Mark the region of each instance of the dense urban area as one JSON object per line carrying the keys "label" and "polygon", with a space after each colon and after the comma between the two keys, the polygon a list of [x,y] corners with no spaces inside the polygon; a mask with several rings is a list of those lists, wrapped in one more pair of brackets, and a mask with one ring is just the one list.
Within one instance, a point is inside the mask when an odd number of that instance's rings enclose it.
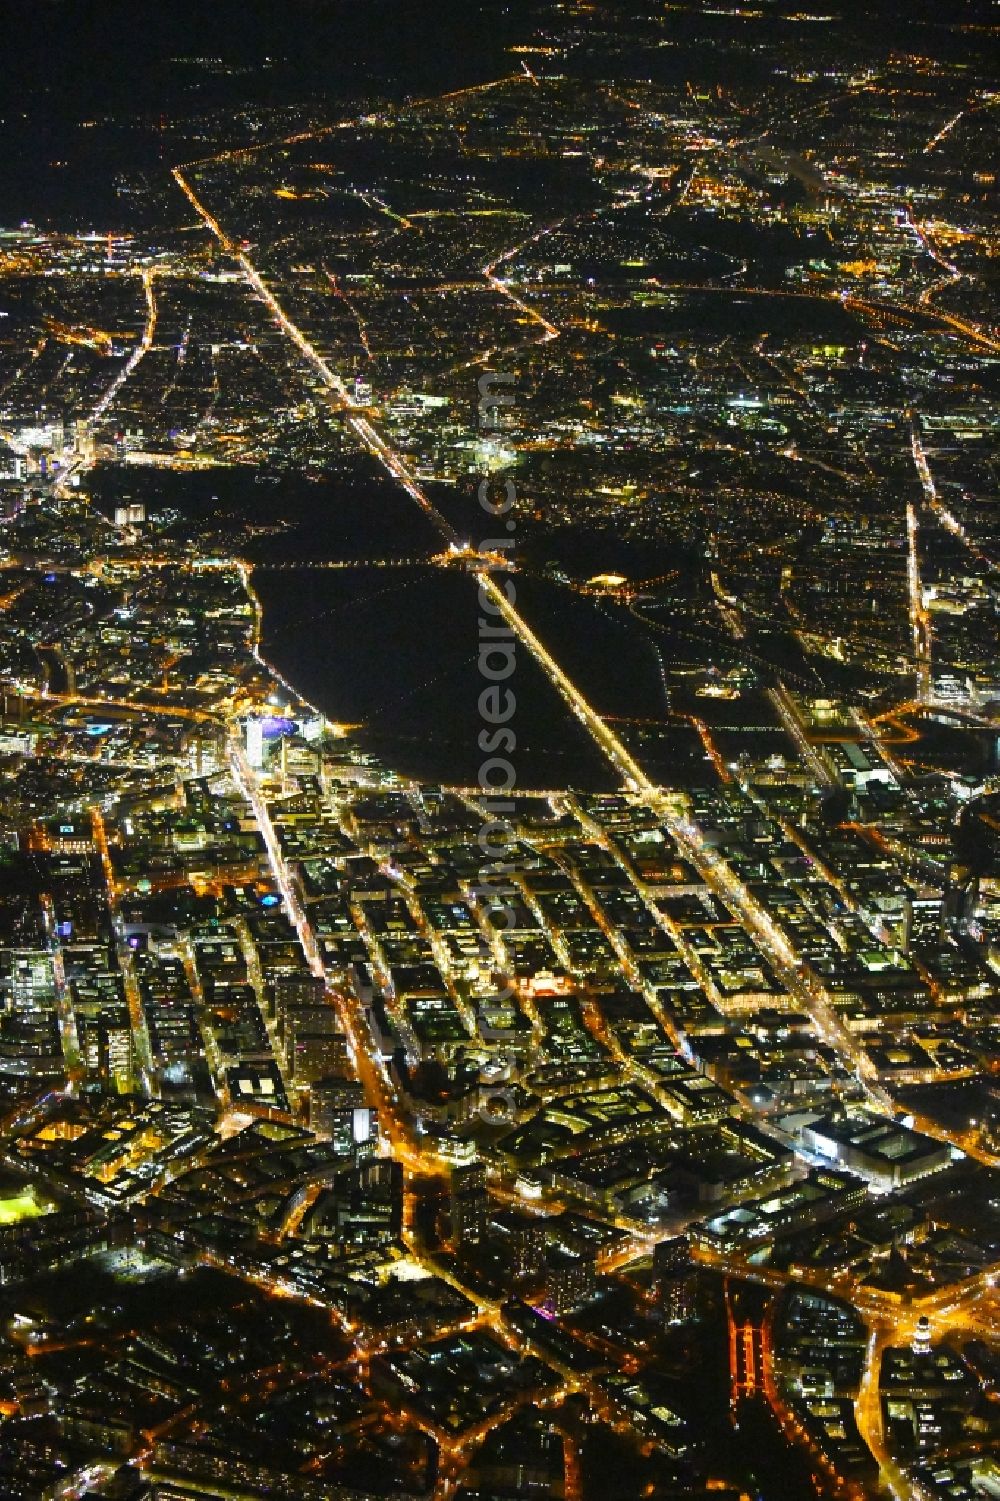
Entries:
{"label": "dense urban area", "polygon": [[423,95],[371,81],[294,98],[258,86],[275,61],[189,51],[165,60],[168,102],[69,120],[67,153],[44,172],[106,174],[100,197],[0,215],[0,1495],[21,1501],[447,1501],[632,1501],[635,1497],[967,1501],[1000,1495],[1000,534],[997,470],[997,29],[972,6],[799,12],[789,3],[545,3],[504,34],[501,64]]}

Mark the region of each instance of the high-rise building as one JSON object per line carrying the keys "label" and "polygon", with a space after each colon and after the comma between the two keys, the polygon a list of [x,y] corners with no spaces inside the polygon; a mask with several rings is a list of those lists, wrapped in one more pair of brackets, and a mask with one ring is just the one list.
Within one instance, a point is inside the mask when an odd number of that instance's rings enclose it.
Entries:
{"label": "high-rise building", "polygon": [[105,1007],[97,1018],[97,1061],[98,1073],[103,1080],[124,1085],[131,1079],[133,1071],[133,1033],[127,1005]]}
{"label": "high-rise building", "polygon": [[0,520],[12,520],[22,513],[25,507],[25,500],[23,488],[19,481],[4,482],[4,477],[0,474]]}
{"label": "high-rise building", "polygon": [[328,1137],[338,1155],[348,1156],[357,1161],[374,1156],[378,1145],[378,1111],[366,1104],[363,1087],[358,1080],[339,1075],[326,1077],[311,1085],[309,1096],[309,1127],[322,1136]]}
{"label": "high-rise building", "polygon": [[487,1228],[491,1238],[504,1247],[511,1273],[516,1277],[538,1270],[545,1248],[547,1238],[544,1220],[516,1209],[500,1209],[489,1217]]}
{"label": "high-rise building", "polygon": [[468,1164],[457,1166],[452,1172],[450,1203],[451,1237],[457,1244],[476,1243],[481,1239],[485,1229],[488,1205],[485,1165],[478,1160]]}
{"label": "high-rise building", "polygon": [[309,1124],[311,1129],[319,1134],[328,1136],[332,1134],[332,1125],[339,1113],[364,1105],[365,1101],[363,1087],[359,1080],[341,1075],[332,1075],[316,1082],[311,1086],[309,1105]]}
{"label": "high-rise building", "polygon": [[322,996],[319,1004],[293,1001],[289,1004],[279,1004],[277,1015],[277,1032],[282,1045],[286,1073],[298,1083],[308,1083],[326,1076],[347,1071],[348,1061],[347,1041],[333,1007]]}
{"label": "high-rise building", "polygon": [[653,1257],[653,1291],[667,1323],[683,1323],[689,1321],[694,1311],[695,1277],[688,1238],[684,1236],[677,1236],[656,1245]]}
{"label": "high-rise building", "polygon": [[596,1251],[591,1247],[582,1247],[574,1251],[560,1245],[548,1248],[545,1260],[545,1300],[557,1314],[572,1312],[593,1295],[596,1288]]}
{"label": "high-rise building", "polygon": [[347,1039],[343,1034],[332,1030],[305,1030],[297,1027],[292,1030],[287,1052],[288,1060],[287,1074],[297,1086],[308,1084],[346,1068],[349,1062]]}
{"label": "high-rise building", "polygon": [[77,419],[74,423],[74,446],[77,454],[87,462],[92,461],[95,455],[95,447],[93,433],[89,422],[85,419]]}
{"label": "high-rise building", "polygon": [[262,768],[264,763],[264,740],[263,723],[260,719],[252,718],[246,722],[246,750],[247,758],[251,767],[258,769]]}
{"label": "high-rise building", "polygon": [[[325,1004],[325,983],[322,977],[314,975],[309,969],[298,969],[288,973],[279,973],[274,978],[267,998],[272,1016],[277,1020],[279,1037],[283,1038],[285,1021],[292,1011],[303,1006],[317,1007]],[[330,1013],[334,1014],[331,1006]]]}

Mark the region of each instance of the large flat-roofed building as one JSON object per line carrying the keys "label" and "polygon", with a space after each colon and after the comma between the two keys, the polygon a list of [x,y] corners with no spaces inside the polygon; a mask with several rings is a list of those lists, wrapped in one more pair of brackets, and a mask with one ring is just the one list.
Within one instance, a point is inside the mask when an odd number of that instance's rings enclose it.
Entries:
{"label": "large flat-roofed building", "polygon": [[796,1131],[806,1149],[860,1174],[878,1186],[899,1187],[948,1165],[952,1155],[949,1145],[924,1136],[897,1122],[857,1109],[843,1116],[832,1114],[802,1120]]}
{"label": "large flat-roofed building", "polygon": [[868,1197],[868,1187],[856,1177],[830,1169],[813,1169],[805,1179],[786,1186],[765,1198],[745,1202],[709,1219],[696,1222],[690,1229],[691,1243],[705,1250],[724,1253],[739,1250],[747,1253],[782,1236],[822,1222],[841,1212],[859,1207]]}

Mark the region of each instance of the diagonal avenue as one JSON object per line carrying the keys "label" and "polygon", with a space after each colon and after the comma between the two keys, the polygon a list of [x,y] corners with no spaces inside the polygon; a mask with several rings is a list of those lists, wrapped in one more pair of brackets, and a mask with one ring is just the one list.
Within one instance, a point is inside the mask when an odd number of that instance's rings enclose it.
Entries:
{"label": "diagonal avenue", "polygon": [[[691,860],[713,892],[725,901],[761,946],[786,986],[809,1016],[821,1037],[837,1052],[865,1090],[872,1108],[885,1115],[895,1114],[894,1102],[878,1081],[871,1060],[844,1023],[820,978],[803,965],[784,932],[761,906],[730,865],[717,851],[709,848],[677,796],[652,782],[630,752],[555,660],[487,568],[471,566],[470,570],[478,583],[481,600],[502,617],[521,644],[530,653],[618,775],[627,791],[652,810]],[[437,508],[404,458],[385,440],[351,394],[343,379],[289,316],[241,244],[232,238],[196,193],[180,165],[171,170],[177,186],[226,254],[238,264],[249,286],[268,308],[276,323],[320,379],[335,406],[360,443],[423,510],[448,545],[459,551],[465,550],[455,530]]]}

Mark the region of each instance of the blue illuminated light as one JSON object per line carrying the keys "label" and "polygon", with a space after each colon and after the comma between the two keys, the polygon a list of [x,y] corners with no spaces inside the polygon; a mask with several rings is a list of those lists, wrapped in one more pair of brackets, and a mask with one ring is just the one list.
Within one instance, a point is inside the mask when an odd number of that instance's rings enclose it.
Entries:
{"label": "blue illuminated light", "polygon": [[297,726],[295,722],[289,718],[278,716],[272,716],[261,720],[261,732],[265,740],[271,740],[295,733]]}

